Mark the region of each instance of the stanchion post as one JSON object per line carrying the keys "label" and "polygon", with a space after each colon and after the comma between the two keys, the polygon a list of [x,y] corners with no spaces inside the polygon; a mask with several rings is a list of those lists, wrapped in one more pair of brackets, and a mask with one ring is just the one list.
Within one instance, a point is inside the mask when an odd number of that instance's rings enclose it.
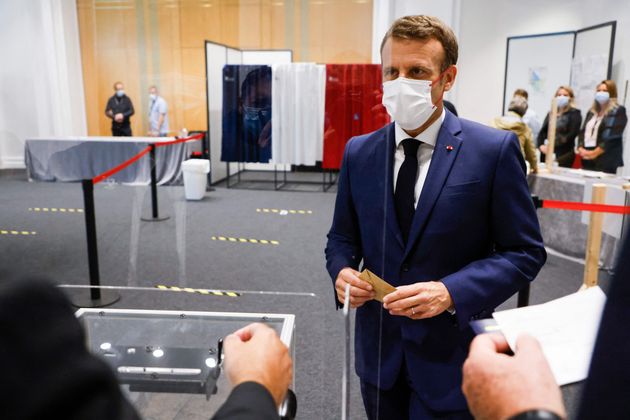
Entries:
{"label": "stanchion post", "polygon": [[158,218],[158,209],[157,186],[156,165],[155,144],[151,144],[150,155],[151,177],[151,186],[152,208],[152,215],[153,219]]}
{"label": "stanchion post", "polygon": [[547,150],[545,162],[546,169],[550,172],[553,172],[553,166],[555,159],[555,149],[556,127],[557,118],[558,112],[557,103],[557,99],[554,97],[552,100],[548,123],[547,144]]}
{"label": "stanchion post", "polygon": [[[603,220],[604,215],[600,212],[591,212],[588,228],[588,234],[586,248],[586,252],[584,276],[583,284],[582,288],[588,288],[598,285],[598,278],[599,262],[601,246],[601,239]],[[605,204],[606,184],[593,184],[592,189],[592,198],[591,202],[594,204]]]}
{"label": "stanchion post", "polygon": [[156,148],[155,144],[151,144],[149,152],[150,156],[151,195],[152,218],[141,218],[141,220],[146,221],[161,221],[169,219],[168,215],[164,217],[159,217],[158,198],[157,188],[156,159]]}
{"label": "stanchion post", "polygon": [[82,186],[84,202],[84,212],[86,228],[88,259],[90,287],[89,292],[89,297],[81,296],[77,299],[72,300],[73,305],[79,307],[98,307],[110,305],[120,299],[119,295],[113,292],[100,290],[100,279],[98,257],[97,240],[95,210],[93,188],[93,183],[92,179],[82,180]]}
{"label": "stanchion post", "polygon": [[100,281],[98,259],[97,240],[95,214],[93,188],[93,183],[91,179],[86,180],[82,180],[82,184],[84,203],[84,210],[86,229],[90,285],[97,287],[90,288],[90,295],[92,300],[100,299]]}

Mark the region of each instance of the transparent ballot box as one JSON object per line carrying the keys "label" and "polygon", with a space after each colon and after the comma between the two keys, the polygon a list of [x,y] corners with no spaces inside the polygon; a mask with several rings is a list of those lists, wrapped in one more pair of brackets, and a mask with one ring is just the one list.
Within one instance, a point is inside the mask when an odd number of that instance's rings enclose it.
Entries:
{"label": "transparent ballot box", "polygon": [[85,329],[88,348],[103,359],[112,367],[129,398],[141,414],[149,418],[175,418],[175,410],[180,411],[188,405],[206,404],[208,419],[227,398],[231,387],[227,379],[217,367],[222,351],[219,341],[229,334],[253,322],[261,322],[274,329],[294,356],[294,314],[280,314],[150,310],[104,309],[89,309],[81,308],[75,314]]}

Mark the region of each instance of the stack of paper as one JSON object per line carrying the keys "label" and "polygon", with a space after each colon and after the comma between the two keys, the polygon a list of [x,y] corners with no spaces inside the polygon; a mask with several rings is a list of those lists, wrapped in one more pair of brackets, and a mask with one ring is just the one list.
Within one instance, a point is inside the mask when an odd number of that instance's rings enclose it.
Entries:
{"label": "stack of paper", "polygon": [[606,300],[606,296],[599,287],[593,287],[544,304],[493,313],[493,315],[510,346],[514,351],[516,339],[521,333],[528,333],[539,340],[558,384],[563,385],[583,380],[587,377],[599,325]]}

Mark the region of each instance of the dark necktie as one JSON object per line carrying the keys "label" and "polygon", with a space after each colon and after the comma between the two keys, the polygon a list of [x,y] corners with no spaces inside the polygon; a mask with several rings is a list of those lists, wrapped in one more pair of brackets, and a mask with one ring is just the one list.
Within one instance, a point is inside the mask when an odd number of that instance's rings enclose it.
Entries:
{"label": "dark necktie", "polygon": [[417,152],[420,145],[420,141],[410,138],[402,141],[405,155],[405,159],[400,168],[398,173],[394,197],[397,217],[400,229],[405,243],[407,242],[415,210],[414,201],[414,193],[418,169],[418,163]]}

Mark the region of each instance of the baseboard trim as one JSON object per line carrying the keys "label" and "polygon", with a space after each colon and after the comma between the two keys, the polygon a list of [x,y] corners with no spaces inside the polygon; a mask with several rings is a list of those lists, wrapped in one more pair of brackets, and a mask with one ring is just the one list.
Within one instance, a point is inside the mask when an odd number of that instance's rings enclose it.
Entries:
{"label": "baseboard trim", "polygon": [[25,168],[24,157],[22,156],[16,156],[12,157],[5,157],[0,159],[0,169],[23,169]]}

